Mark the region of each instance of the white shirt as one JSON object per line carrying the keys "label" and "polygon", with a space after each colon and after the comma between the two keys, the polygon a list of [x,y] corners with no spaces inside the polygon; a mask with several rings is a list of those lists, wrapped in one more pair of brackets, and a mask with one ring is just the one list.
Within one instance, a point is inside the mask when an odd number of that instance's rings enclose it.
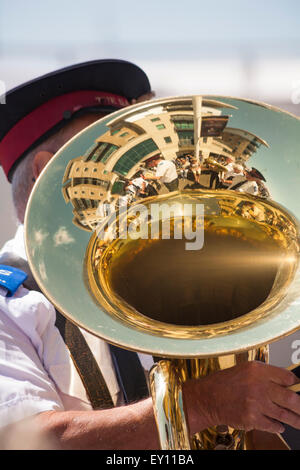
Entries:
{"label": "white shirt", "polygon": [[156,171],[156,177],[159,177],[163,183],[169,183],[173,181],[178,178],[178,177],[175,164],[172,161],[168,160],[162,160],[158,163]]}
{"label": "white shirt", "polygon": [[143,190],[148,184],[142,177],[139,177],[132,180],[133,185],[134,185]]}
{"label": "white shirt", "polygon": [[226,167],[227,172],[224,174],[227,176],[230,171],[230,173],[233,172],[234,164],[234,162],[232,162],[226,165]]}
{"label": "white shirt", "polygon": [[230,177],[243,176],[243,171],[239,171],[234,170],[230,171],[229,170],[226,174],[225,172],[225,180],[229,179]]}
{"label": "white shirt", "polygon": [[[34,291],[29,291],[21,285],[13,297],[6,297],[0,294],[0,427],[17,421],[43,411],[56,410],[86,410],[91,409],[84,387],[66,346],[59,332],[55,326],[56,313],[53,306],[41,293]],[[81,330],[95,357],[110,391],[113,400],[115,404],[120,402],[120,391],[113,366],[108,346],[104,341],[86,332]],[[20,226],[14,239],[6,243],[0,253],[12,252],[26,260],[23,236],[23,227]],[[140,356],[144,366],[151,367],[150,356]]]}
{"label": "white shirt", "polygon": [[247,181],[241,186],[236,191],[248,193],[254,195],[258,195],[258,186],[256,182],[254,181]]}
{"label": "white shirt", "polygon": [[244,183],[236,189],[235,190],[235,191],[248,193],[254,195],[258,195],[258,186],[256,182],[254,181],[247,181],[243,175],[238,175],[233,178],[233,179],[228,189],[232,189],[235,185],[243,181],[244,181]]}

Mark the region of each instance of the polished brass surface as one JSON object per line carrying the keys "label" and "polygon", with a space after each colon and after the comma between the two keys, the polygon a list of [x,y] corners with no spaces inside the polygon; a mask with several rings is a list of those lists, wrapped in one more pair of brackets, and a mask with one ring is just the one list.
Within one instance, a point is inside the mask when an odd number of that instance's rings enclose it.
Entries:
{"label": "polished brass surface", "polygon": [[231,355],[204,359],[176,360],[162,360],[153,366],[150,372],[150,388],[153,398],[154,413],[159,432],[161,448],[165,450],[172,449],[215,450],[247,450],[247,437],[245,432],[221,425],[210,428],[191,436],[187,425],[182,398],[182,383],[189,379],[200,379],[214,372],[253,360],[258,360],[268,363],[269,355],[268,345],[254,350],[246,351],[237,355]]}
{"label": "polished brass surface", "polygon": [[[299,119],[265,104],[226,97],[191,96],[165,98],[134,105],[105,118],[81,133],[65,146],[42,175],[31,198],[26,218],[28,256],[31,267],[47,296],[68,318],[106,341],[163,358],[150,372],[150,385],[153,395],[154,408],[162,449],[247,449],[247,437],[242,431],[220,426],[190,436],[182,396],[182,383],[189,378],[201,378],[208,374],[250,360],[268,361],[266,344],[299,328],[300,324],[296,300],[299,274],[299,199],[292,193],[299,190],[298,168],[295,161],[300,151],[297,145],[300,128]],[[185,228],[205,238],[199,249],[187,248],[194,241],[177,233],[186,235]],[[56,195],[62,179],[62,200],[59,207],[48,198],[51,191]],[[46,244],[54,240],[56,255],[48,259]],[[168,216],[151,210],[153,205],[163,205],[169,209]],[[61,287],[72,275],[75,280],[70,293]],[[169,223],[169,237],[165,237],[165,221]],[[203,207],[203,218],[197,209]],[[181,210],[172,212],[174,205]]]}
{"label": "polished brass surface", "polygon": [[[278,205],[254,200],[250,196],[232,194],[228,191],[212,191],[208,194],[197,190],[160,197],[159,202],[172,206],[177,203],[203,204],[205,216],[203,224],[192,217],[190,222],[204,230],[205,246],[200,250],[190,251],[185,248],[186,239],[173,239],[177,218],[171,218],[171,239],[163,239],[161,228],[156,239],[123,237],[124,224],[121,218],[117,218],[106,234],[105,241],[95,234],[91,238],[86,257],[86,268],[90,289],[99,303],[105,305],[106,310],[126,323],[164,337],[196,339],[202,337],[207,338],[239,329],[272,314],[272,309],[283,296],[294,275],[298,262],[297,224],[294,218]],[[151,234],[151,220],[143,223],[143,232]],[[111,239],[112,231],[116,238]],[[152,197],[148,204],[154,203]],[[134,220],[131,216],[130,223]]]}
{"label": "polished brass surface", "polygon": [[188,362],[184,361],[173,361],[161,360],[152,369],[150,373],[150,390],[152,394],[154,412],[159,434],[161,448],[165,450],[179,449],[186,450],[190,449],[190,439],[188,427],[183,407],[182,384],[183,380],[184,368]]}

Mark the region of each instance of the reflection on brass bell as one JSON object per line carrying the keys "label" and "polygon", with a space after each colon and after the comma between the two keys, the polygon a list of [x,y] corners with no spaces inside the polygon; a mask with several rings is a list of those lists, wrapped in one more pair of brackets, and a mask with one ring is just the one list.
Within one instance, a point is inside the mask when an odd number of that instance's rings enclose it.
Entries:
{"label": "reflection on brass bell", "polygon": [[228,426],[224,425],[220,425],[216,427],[217,434],[216,437],[216,441],[215,450],[229,450],[233,447],[234,441],[233,437],[229,434],[229,430]]}

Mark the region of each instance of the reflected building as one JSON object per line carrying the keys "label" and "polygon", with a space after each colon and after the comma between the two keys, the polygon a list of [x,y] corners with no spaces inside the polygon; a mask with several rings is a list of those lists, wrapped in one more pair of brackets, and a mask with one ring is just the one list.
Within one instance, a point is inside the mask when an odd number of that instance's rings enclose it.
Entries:
{"label": "reflected building", "polygon": [[[164,159],[176,163],[179,175],[178,159],[188,154],[190,159],[191,175],[198,174],[197,184],[202,188],[216,189],[219,175],[226,172],[227,157],[233,162],[245,164],[261,145],[268,146],[267,142],[246,130],[229,127],[230,111],[236,107],[218,100],[195,97],[193,98],[176,98],[146,103],[138,112],[135,107],[130,107],[106,123],[107,131],[98,138],[82,156],[77,156],[69,162],[64,175],[62,191],[65,201],[73,206],[73,221],[75,225],[88,231],[95,230],[100,218],[106,215],[106,206],[117,206],[122,197],[131,203],[141,196],[141,187],[136,185],[136,178],[146,173],[152,175],[146,167],[147,161],[158,154]],[[147,181],[146,186],[153,190],[148,195],[168,193],[165,185]],[[190,189],[185,178],[181,176],[179,190]]]}
{"label": "reflected building", "polygon": [[216,137],[202,137],[201,150],[205,158],[211,157],[222,160],[227,157],[233,158],[236,163],[241,164],[245,164],[249,159],[259,148],[262,145],[269,147],[268,143],[259,137],[245,130],[227,127],[226,127],[220,136]]}

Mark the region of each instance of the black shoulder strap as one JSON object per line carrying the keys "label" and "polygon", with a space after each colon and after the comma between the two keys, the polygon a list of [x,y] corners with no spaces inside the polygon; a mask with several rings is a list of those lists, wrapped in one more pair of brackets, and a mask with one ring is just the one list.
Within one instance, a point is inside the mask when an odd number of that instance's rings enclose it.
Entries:
{"label": "black shoulder strap", "polygon": [[101,371],[86,341],[79,328],[73,323],[68,320],[56,309],[56,320],[55,324],[59,330],[63,339],[69,350],[74,364],[80,376],[93,409],[99,409],[110,408],[114,406],[112,399]]}
{"label": "black shoulder strap", "polygon": [[237,183],[230,187],[231,190],[235,190],[242,186],[243,185],[247,182],[247,180],[243,180],[243,181]]}
{"label": "black shoulder strap", "polygon": [[145,373],[141,365],[138,355],[134,352],[122,349],[113,345],[109,345],[111,354],[120,386],[123,391],[125,401],[128,403],[134,402],[147,397],[149,394]]}
{"label": "black shoulder strap", "polygon": [[[106,384],[100,369],[86,341],[79,328],[73,323],[68,320],[56,309],[56,325],[59,330],[62,337],[70,352],[72,359],[84,385],[93,409],[100,409],[114,407],[113,402]],[[143,369],[136,353],[131,352],[111,345],[110,350],[120,386],[123,392],[126,403],[132,402],[145,397],[149,394]],[[24,259],[10,254],[1,256],[1,264],[9,265],[21,269],[28,274],[28,279],[24,282],[24,286],[30,290],[35,290],[40,291],[39,287],[32,275],[28,263]]]}

